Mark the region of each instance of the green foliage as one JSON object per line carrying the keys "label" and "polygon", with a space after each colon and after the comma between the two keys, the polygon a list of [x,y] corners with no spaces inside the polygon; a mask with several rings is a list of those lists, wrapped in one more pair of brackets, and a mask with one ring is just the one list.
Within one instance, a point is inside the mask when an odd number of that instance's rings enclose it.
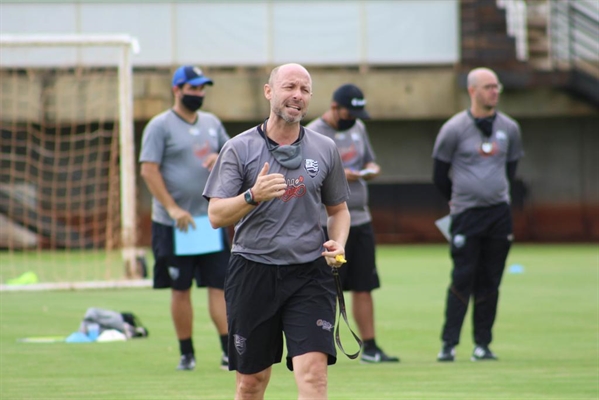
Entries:
{"label": "green foliage", "polygon": [[[329,399],[597,399],[599,395],[599,315],[598,294],[599,251],[596,245],[516,245],[513,249],[507,264],[520,264],[525,268],[522,274],[505,273],[501,291],[500,307],[492,348],[500,358],[499,362],[476,363],[469,361],[472,345],[470,319],[464,326],[455,364],[436,363],[445,296],[451,266],[447,246],[380,246],[377,252],[383,287],[375,293],[377,341],[387,353],[401,356],[401,363],[394,365],[363,365],[339,355],[338,364],[329,368]],[[234,397],[235,374],[218,369],[220,353],[218,338],[208,316],[205,290],[194,290],[195,329],[194,338],[198,363],[194,372],[175,371],[179,356],[169,311],[170,292],[147,289],[0,293],[0,399],[230,399]],[[18,343],[21,337],[67,335],[76,330],[86,309],[91,306],[135,312],[150,329],[150,338],[114,343],[67,344]],[[266,395],[266,399],[292,399],[297,397],[293,376],[281,363],[273,367],[273,375]],[[354,350],[349,332],[345,330],[340,333],[350,352]]]}

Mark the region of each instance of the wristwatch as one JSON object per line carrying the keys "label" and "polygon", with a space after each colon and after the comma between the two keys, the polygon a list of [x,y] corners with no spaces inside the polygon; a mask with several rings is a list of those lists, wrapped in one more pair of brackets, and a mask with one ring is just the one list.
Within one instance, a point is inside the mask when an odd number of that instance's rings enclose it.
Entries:
{"label": "wristwatch", "polygon": [[255,201],[251,189],[248,189],[244,194],[244,198],[247,204],[254,205],[252,206],[256,206],[260,203]]}

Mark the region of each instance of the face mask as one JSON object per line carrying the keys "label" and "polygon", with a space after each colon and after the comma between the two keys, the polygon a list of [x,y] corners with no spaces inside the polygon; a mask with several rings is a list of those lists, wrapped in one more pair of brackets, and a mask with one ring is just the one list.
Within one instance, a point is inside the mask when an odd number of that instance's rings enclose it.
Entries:
{"label": "face mask", "polygon": [[339,119],[337,123],[339,132],[340,131],[344,131],[349,129],[355,125],[356,121],[356,119]]}
{"label": "face mask", "polygon": [[201,107],[203,103],[204,96],[200,96],[184,94],[182,98],[182,104],[190,111],[194,112],[201,108]]}
{"label": "face mask", "polygon": [[303,138],[303,127],[300,127],[300,137],[298,141],[290,145],[273,145],[268,138],[266,133],[267,119],[264,123],[264,136],[267,148],[279,164],[288,169],[297,169],[301,164],[302,159],[301,142]]}

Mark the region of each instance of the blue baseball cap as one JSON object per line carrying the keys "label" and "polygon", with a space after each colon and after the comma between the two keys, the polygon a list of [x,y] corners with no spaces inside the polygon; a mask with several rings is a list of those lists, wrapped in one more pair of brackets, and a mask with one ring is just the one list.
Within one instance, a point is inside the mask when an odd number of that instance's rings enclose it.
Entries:
{"label": "blue baseball cap", "polygon": [[209,78],[205,76],[200,68],[193,66],[182,66],[177,69],[173,75],[172,86],[176,86],[183,85],[187,83],[193,86],[199,86],[207,84],[209,85],[213,85],[213,81]]}

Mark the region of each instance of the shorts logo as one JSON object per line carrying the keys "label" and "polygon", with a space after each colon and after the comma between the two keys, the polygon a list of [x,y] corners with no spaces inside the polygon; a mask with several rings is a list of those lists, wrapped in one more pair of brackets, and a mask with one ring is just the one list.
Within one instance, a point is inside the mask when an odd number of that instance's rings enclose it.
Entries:
{"label": "shorts logo", "polygon": [[512,234],[508,234],[507,236],[507,240],[511,242],[514,240],[514,235]]}
{"label": "shorts logo", "polygon": [[461,234],[458,234],[453,237],[453,244],[456,248],[460,248],[464,246],[466,242],[466,238],[465,236]]}
{"label": "shorts logo", "polygon": [[313,178],[318,174],[319,170],[318,162],[315,160],[310,159],[306,159],[304,167],[307,172],[309,176]]}
{"label": "shorts logo", "polygon": [[169,267],[168,268],[169,274],[172,280],[177,280],[179,276],[179,269],[175,267],[171,266]]}
{"label": "shorts logo", "polygon": [[322,329],[331,332],[333,327],[333,326],[330,322],[320,319],[319,318],[316,322],[316,325],[322,327]]}
{"label": "shorts logo", "polygon": [[247,339],[237,334],[234,334],[234,344],[237,351],[239,355],[243,355],[245,353],[246,347],[246,343]]}

